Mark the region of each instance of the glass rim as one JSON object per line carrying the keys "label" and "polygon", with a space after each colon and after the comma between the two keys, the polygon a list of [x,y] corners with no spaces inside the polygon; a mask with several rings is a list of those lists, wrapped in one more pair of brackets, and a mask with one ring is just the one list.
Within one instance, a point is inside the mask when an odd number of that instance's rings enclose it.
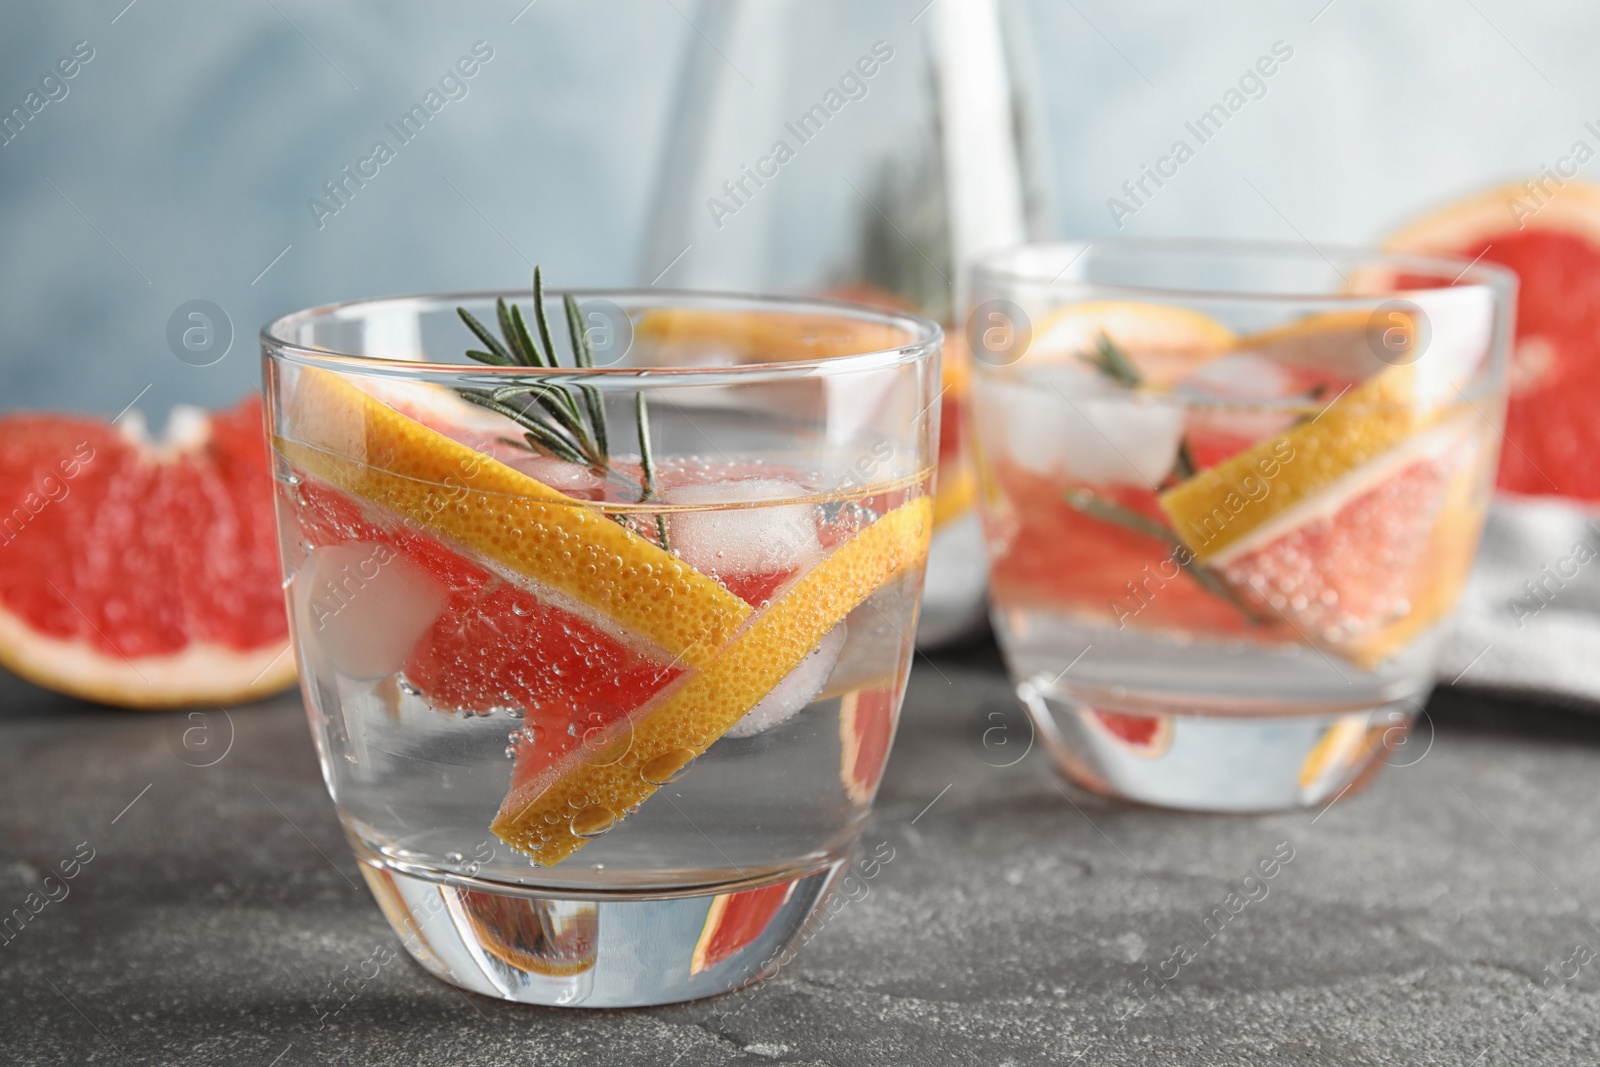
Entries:
{"label": "glass rim", "polygon": [[[468,363],[445,363],[367,355],[297,343],[286,336],[291,330],[314,321],[378,308],[453,311],[455,305],[532,298],[528,288],[425,293],[348,300],[309,307],[274,318],[262,327],[258,336],[266,357],[329,370],[407,378],[447,375],[560,378],[585,379],[599,386],[609,380],[648,381],[654,386],[707,384],[707,379],[724,378],[743,383],[810,377],[824,377],[894,368],[932,357],[942,351],[944,330],[936,321],[915,313],[829,298],[699,290],[635,288],[546,288],[546,300],[570,295],[578,300],[605,299],[627,308],[627,303],[664,308],[718,307],[761,314],[796,314],[843,318],[903,331],[908,336],[904,344],[857,353],[757,363],[698,366],[634,367],[621,366],[539,368]],[[469,335],[463,337],[463,349],[473,344]]]}
{"label": "glass rim", "polygon": [[[976,257],[970,269],[974,286],[983,281],[1048,289],[1090,291],[1156,301],[1162,300],[1369,306],[1372,300],[1407,293],[1428,293],[1482,285],[1509,299],[1518,286],[1516,273],[1497,264],[1457,256],[1395,252],[1369,246],[1266,240],[1207,238],[1108,238],[1025,242],[995,249]],[[1308,292],[1148,285],[1059,277],[1068,267],[1095,248],[1154,258],[1162,256],[1213,256],[1220,260],[1320,259],[1344,278],[1339,262],[1350,269],[1411,270],[1454,278],[1449,284],[1406,288],[1391,286],[1377,292],[1337,291]],[[1076,253],[1053,279],[1014,265],[1020,256],[1045,250]]]}

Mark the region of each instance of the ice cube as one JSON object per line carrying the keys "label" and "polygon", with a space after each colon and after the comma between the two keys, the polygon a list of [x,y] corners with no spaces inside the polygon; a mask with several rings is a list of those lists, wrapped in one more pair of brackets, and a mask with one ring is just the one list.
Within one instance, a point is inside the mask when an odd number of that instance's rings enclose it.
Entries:
{"label": "ice cube", "polygon": [[296,573],[290,587],[299,637],[308,653],[348,678],[367,681],[380,679],[401,670],[417,642],[432,625],[446,603],[446,592],[428,573],[386,544],[349,543],[312,549]]}
{"label": "ice cube", "polygon": [[1070,365],[1045,364],[1005,378],[979,378],[975,384],[980,431],[986,441],[1000,442],[1011,461],[1031,472],[1050,477],[1065,477],[1092,484],[1129,484],[1152,489],[1172,468],[1184,429],[1184,408],[1172,399],[1134,392],[1109,382],[1096,372]]}
{"label": "ice cube", "polygon": [[815,565],[825,554],[818,536],[817,512],[813,504],[770,504],[809,495],[803,486],[781,479],[765,478],[677,487],[666,491],[668,504],[706,507],[702,510],[670,513],[668,524],[672,549],[691,567],[722,579],[805,570]]}
{"label": "ice cube", "polygon": [[[1273,410],[1270,402],[1292,400],[1306,392],[1304,380],[1278,360],[1256,352],[1245,351],[1226,355],[1203,365],[1179,383],[1175,394],[1193,405],[1188,412],[1188,425],[1191,432],[1199,434],[1218,434],[1246,441],[1257,442],[1280,434],[1294,425],[1301,417],[1295,409]],[[1263,404],[1261,408],[1251,407],[1256,402]]]}
{"label": "ice cube", "polygon": [[1198,399],[1269,400],[1291,397],[1297,392],[1298,381],[1281,362],[1258,353],[1245,351],[1229,354],[1204,364],[1180,382],[1177,391],[1181,397]]}
{"label": "ice cube", "polygon": [[752,737],[786,721],[812,702],[824,687],[844,647],[847,633],[845,622],[841,622],[829,632],[807,656],[764,698],[731,728],[724,735],[735,738]]}

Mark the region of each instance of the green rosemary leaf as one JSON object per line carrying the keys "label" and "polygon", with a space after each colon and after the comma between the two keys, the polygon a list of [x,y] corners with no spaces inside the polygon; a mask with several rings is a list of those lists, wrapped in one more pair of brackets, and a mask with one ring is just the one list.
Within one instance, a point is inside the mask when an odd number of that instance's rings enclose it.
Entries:
{"label": "green rosemary leaf", "polygon": [[530,410],[518,408],[495,399],[492,394],[479,390],[457,390],[463,399],[509,418],[524,429],[553,437],[562,442],[569,452],[578,458],[574,461],[586,466],[593,466],[581,442],[574,439],[564,426],[547,422]]}
{"label": "green rosemary leaf", "polygon": [[1190,446],[1186,438],[1181,438],[1170,477],[1177,482],[1183,482],[1193,477],[1199,472]]}
{"label": "green rosemary leaf", "polygon": [[521,383],[496,389],[492,395],[495,400],[502,403],[517,396],[531,395],[586,452],[593,451],[590,437],[567,391],[559,386],[540,384]]}
{"label": "green rosemary leaf", "polygon": [[506,302],[503,298],[497,298],[496,303],[497,321],[507,349],[520,366],[534,367],[538,366],[537,357],[523,348],[512,326]]}
{"label": "green rosemary leaf", "polygon": [[593,356],[583,324],[581,312],[575,299],[571,294],[564,294],[563,301],[576,366],[585,369],[594,367]]}
{"label": "green rosemary leaf", "polygon": [[1104,374],[1128,388],[1138,388],[1143,384],[1143,380],[1137,368],[1123,351],[1110,339],[1108,334],[1102,332],[1098,337],[1096,343],[1096,352],[1085,357]]}
{"label": "green rosemary leaf", "polygon": [[515,365],[519,363],[486,326],[464,308],[458,307],[457,314],[467,326],[484,344],[496,359],[485,361],[504,366]]}
{"label": "green rosemary leaf", "polygon": [[[510,384],[489,390],[458,387],[457,393],[472,404],[496,412],[522,428],[528,446],[536,451],[578,464],[619,485],[632,485],[633,479],[610,466],[609,437],[603,394],[596,386],[535,381]],[[498,298],[495,310],[503,338],[498,338],[465,308],[457,307],[458,316],[489,350],[469,349],[467,355],[485,364],[555,370],[561,366],[545,309],[542,269],[535,266],[533,284],[535,335],[518,303]],[[574,363],[581,369],[593,368],[593,353],[582,327],[581,310],[572,296],[563,293],[563,305],[572,342]],[[655,469],[649,435],[648,415],[642,394],[638,399],[641,456],[640,501],[656,498]],[[665,518],[656,517],[662,545],[668,543]],[[537,403],[537,409],[520,398],[530,397]]]}
{"label": "green rosemary leaf", "polygon": [[1091,517],[1115,524],[1176,546],[1182,543],[1172,530],[1145,515],[1082,489],[1069,489],[1063,494],[1066,504]]}
{"label": "green rosemary leaf", "polygon": [[[640,502],[653,500],[657,498],[656,472],[651,441],[647,401],[642,391],[636,394],[636,420],[640,451],[642,479],[642,490]],[[662,548],[670,551],[671,547],[665,515],[658,512],[655,519],[659,541]]]}
{"label": "green rosemary leaf", "polygon": [[569,418],[567,407],[558,401],[556,387],[539,384],[519,383],[498,388],[492,392],[492,398],[500,403],[506,403],[519,397],[532,397],[570,433],[573,429],[567,422]]}
{"label": "green rosemary leaf", "polygon": [[581,466],[590,466],[588,460],[571,447],[571,445],[548,428],[541,425],[528,426],[525,435],[530,444],[539,450],[570,463]]}
{"label": "green rosemary leaf", "polygon": [[1190,557],[1186,563],[1175,559],[1199,584],[1209,592],[1229,602],[1250,622],[1255,625],[1263,625],[1269,620],[1241,598],[1216,570],[1200,563]]}
{"label": "green rosemary leaf", "polygon": [[1156,538],[1176,548],[1185,548],[1183,553],[1174,552],[1170,558],[1187,572],[1207,591],[1229,602],[1253,625],[1262,625],[1268,620],[1240,597],[1219,573],[1212,568],[1194,559],[1192,552],[1172,530],[1140,513],[1081,489],[1069,489],[1063,495],[1065,503],[1084,514]]}
{"label": "green rosemary leaf", "polygon": [[577,387],[582,396],[587,410],[590,424],[593,428],[596,447],[600,456],[606,459],[609,455],[609,446],[606,422],[606,415],[600,390],[592,386],[582,385]]}
{"label": "green rosemary leaf", "polygon": [[550,366],[559,367],[559,361],[553,341],[545,311],[542,272],[541,268],[536,265],[534,275],[533,310],[540,339],[549,358]]}
{"label": "green rosemary leaf", "polygon": [[654,499],[656,495],[656,473],[650,436],[650,428],[647,403],[644,393],[636,393],[636,423],[640,450],[643,492],[641,498],[641,502]]}
{"label": "green rosemary leaf", "polygon": [[510,305],[509,314],[511,333],[515,335],[520,345],[524,346],[531,356],[531,366],[551,368],[556,366],[553,355],[541,353],[534,341],[527,325],[526,320],[519,306],[514,303]]}

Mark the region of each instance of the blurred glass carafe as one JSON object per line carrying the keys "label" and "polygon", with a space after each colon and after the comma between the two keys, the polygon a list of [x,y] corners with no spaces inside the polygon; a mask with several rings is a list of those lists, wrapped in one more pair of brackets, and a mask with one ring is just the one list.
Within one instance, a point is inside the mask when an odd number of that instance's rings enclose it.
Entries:
{"label": "blurred glass carafe", "polygon": [[918,640],[925,647],[952,644],[984,626],[986,570],[975,510],[976,485],[966,444],[968,355],[964,330],[949,328],[967,297],[960,290],[967,263],[985,251],[1039,236],[1044,224],[1037,109],[1022,4],[1005,0],[912,0],[865,4],[848,0],[709,0],[683,12],[695,23],[639,267],[640,282],[663,287],[824,295],[919,312],[946,324],[936,524]]}

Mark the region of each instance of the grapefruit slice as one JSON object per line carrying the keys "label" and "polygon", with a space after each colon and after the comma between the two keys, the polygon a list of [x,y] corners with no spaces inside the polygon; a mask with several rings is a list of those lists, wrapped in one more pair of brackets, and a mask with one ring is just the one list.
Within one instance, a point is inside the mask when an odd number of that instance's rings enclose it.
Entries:
{"label": "grapefruit slice", "polygon": [[1416,410],[1413,402],[1413,365],[1395,366],[1344,393],[1306,422],[1277,437],[1262,442],[1202,472],[1161,495],[1161,505],[1175,529],[1201,562],[1212,562],[1247,541],[1249,537],[1421,429],[1429,416]]}
{"label": "grapefruit slice", "polygon": [[[1420,362],[1389,367],[1342,393],[1308,421],[1217,464],[1162,495],[1161,506],[1198,560],[1214,567],[1252,605],[1289,622],[1306,642],[1335,650],[1363,668],[1373,668],[1454,607],[1479,531],[1470,503],[1480,433],[1459,410],[1424,403],[1418,388],[1432,391],[1439,368]],[[1327,315],[1266,338],[1257,348],[1277,350],[1277,358],[1316,362],[1293,351],[1297,341],[1332,361],[1338,348],[1355,349],[1354,322]],[[1341,372],[1360,372],[1359,356],[1352,356]]]}
{"label": "grapefruit slice", "polygon": [[758,939],[791,895],[796,882],[790,881],[738,892],[719,894],[713,898],[691,959],[691,974],[697,974],[729,958]]}
{"label": "grapefruit slice", "polygon": [[859,804],[870,803],[880,779],[891,747],[895,723],[895,711],[899,704],[899,691],[897,687],[852,690],[840,698],[841,780],[848,798]]}
{"label": "grapefruit slice", "polygon": [[[692,349],[695,358],[687,363],[704,364],[709,353],[720,353],[733,365],[819,359],[889,350],[908,343],[907,332],[889,325],[840,315],[754,313],[711,309],[654,309],[643,316],[635,328],[635,340],[660,349],[664,359],[684,348]],[[681,358],[674,365],[687,365]]]}
{"label": "grapefruit slice", "polygon": [[1232,331],[1199,312],[1180,307],[1123,301],[1090,301],[1065,306],[1043,319],[1036,327],[1026,356],[1028,360],[1066,361],[1095,352],[1102,335],[1118,346],[1133,362],[1146,384],[1163,390],[1190,374],[1197,364],[1231,349],[1237,340]]}
{"label": "grapefruit slice", "polygon": [[550,902],[459,888],[442,889],[449,911],[465,919],[485,953],[514,970],[553,977],[570,977],[590,971],[596,966],[599,934],[597,904],[581,905],[570,914],[560,915]]}
{"label": "grapefruit slice", "polygon": [[517,768],[510,791],[490,828],[504,841],[546,867],[558,863],[608,829],[714,743],[799,665],[831,630],[880,587],[924,562],[931,530],[931,502],[924,496],[896,507],[837,548],[761,612],[709,663],[689,674],[609,731],[604,741],[537,772]]}
{"label": "grapefruit slice", "polygon": [[1600,398],[1600,236],[1600,186],[1570,180],[1554,192],[1532,190],[1532,182],[1492,190],[1448,206],[1400,230],[1384,245],[1389,251],[1451,255],[1503,265],[1521,278],[1516,317],[1517,331],[1510,373],[1510,399],[1497,481],[1501,489],[1524,494],[1555,494],[1591,501],[1600,500],[1600,422],[1593,415]]}
{"label": "grapefruit slice", "polygon": [[[515,582],[432,535],[366,506],[324,483],[309,478],[283,492],[295,495],[289,510],[307,556],[291,582],[291,597],[305,633],[316,633],[305,654],[326,657],[346,676],[375,678],[398,672],[436,709],[484,714],[500,708],[515,709],[526,717],[520,734],[545,764],[581,747],[594,731],[626,715],[685,672],[685,668],[648,649],[602,618],[580,614],[572,603],[558,604],[548,589]],[[394,618],[370,618],[360,609],[373,602],[393,616],[378,588],[391,580],[400,560],[407,569],[404,590],[413,604],[425,604],[420,627],[397,626]],[[356,558],[374,560],[365,577],[356,567],[330,590],[314,560],[331,551],[352,551]],[[363,672],[349,667],[350,649],[374,666]]]}
{"label": "grapefruit slice", "polygon": [[691,666],[707,665],[750,614],[750,606],[722,585],[584,503],[407,417],[330,372],[304,367],[286,415],[286,435],[277,438],[278,448],[292,464],[354,495],[443,536],[583,604]]}
{"label": "grapefruit slice", "polygon": [[1170,748],[1174,731],[1170,717],[1165,715],[1146,716],[1112,712],[1090,707],[1084,709],[1083,718],[1113,740],[1122,749],[1142,758],[1157,759]]}
{"label": "grapefruit slice", "polygon": [[147,440],[139,414],[129,413],[122,429],[81,417],[27,414],[0,419],[0,649],[0,663],[24,678],[67,694],[108,704],[145,708],[236,703],[271,694],[294,680],[272,511],[272,485],[259,399],[253,397],[227,413],[210,415],[193,408],[175,408],[164,444]]}
{"label": "grapefruit slice", "polygon": [[[1357,471],[1319,497],[1284,515],[1281,521],[1215,564],[1223,575],[1249,602],[1291,620],[1304,639],[1340,651],[1362,667],[1372,668],[1453,607],[1458,587],[1418,597],[1424,554],[1438,525],[1446,488],[1458,464],[1457,450],[1469,446],[1468,427],[1456,422]],[[1452,531],[1456,537],[1475,539],[1475,528]]]}

